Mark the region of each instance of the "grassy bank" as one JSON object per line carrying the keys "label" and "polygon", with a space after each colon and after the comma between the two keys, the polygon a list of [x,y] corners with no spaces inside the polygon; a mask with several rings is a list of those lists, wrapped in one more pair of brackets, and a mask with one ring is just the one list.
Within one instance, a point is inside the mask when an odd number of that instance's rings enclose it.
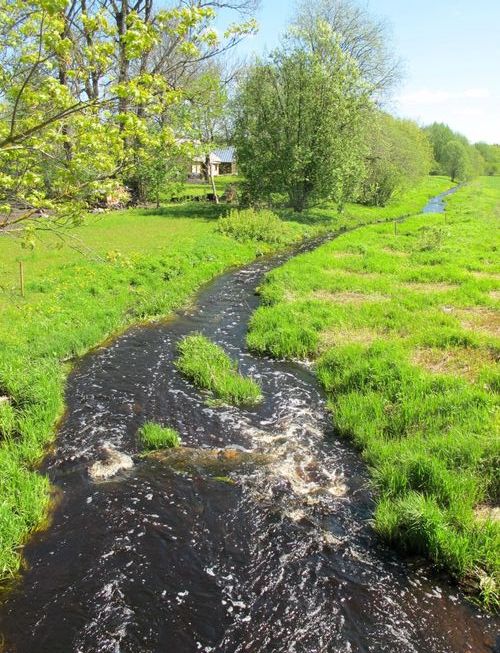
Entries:
{"label": "grassy bank", "polygon": [[365,226],[292,261],[270,274],[262,289],[264,304],[253,316],[247,342],[253,350],[279,357],[314,358],[320,381],[328,392],[337,432],[354,440],[370,466],[378,500],[374,525],[382,537],[408,552],[425,555],[462,581],[472,583],[485,605],[498,606],[500,531],[498,520],[499,482],[498,392],[500,385],[498,358],[500,353],[499,312],[500,280],[498,222],[500,214],[500,178],[485,178],[461,190],[448,201],[446,215],[416,216],[399,225],[396,236],[392,225]]}
{"label": "grassy bank", "polygon": [[[36,472],[36,467],[53,438],[56,420],[62,415],[64,383],[73,361],[114,333],[137,321],[165,315],[186,302],[199,286],[231,266],[243,264],[274,247],[261,240],[237,240],[217,231],[218,217],[227,209],[206,204],[194,203],[163,207],[158,210],[134,210],[89,217],[85,226],[71,231],[66,246],[59,248],[59,241],[47,235],[33,252],[22,250],[18,242],[6,235],[0,236],[0,470],[0,578],[14,574],[20,563],[20,546],[32,530],[43,524],[49,503],[50,491],[48,480]],[[316,229],[337,229],[344,225],[379,219],[392,211],[399,215],[408,212],[408,206],[400,203],[384,209],[351,208],[352,217],[338,216],[332,208],[300,216],[300,223],[291,224],[289,232],[294,236],[313,234]],[[428,198],[451,184],[445,178],[429,178],[416,192],[420,209]],[[19,261],[24,263],[26,286],[25,297],[20,297],[18,271]],[[285,216],[288,221],[297,221],[297,216]]]}
{"label": "grassy bank", "polygon": [[397,195],[385,207],[378,207],[347,203],[341,213],[337,213],[334,207],[328,204],[305,211],[298,219],[296,214],[285,211],[281,212],[282,217],[289,217],[295,220],[300,219],[310,224],[320,224],[325,221],[330,221],[333,214],[337,230],[379,221],[389,220],[420,213],[430,198],[434,197],[455,185],[451,183],[449,177],[439,176],[429,176],[416,186]]}

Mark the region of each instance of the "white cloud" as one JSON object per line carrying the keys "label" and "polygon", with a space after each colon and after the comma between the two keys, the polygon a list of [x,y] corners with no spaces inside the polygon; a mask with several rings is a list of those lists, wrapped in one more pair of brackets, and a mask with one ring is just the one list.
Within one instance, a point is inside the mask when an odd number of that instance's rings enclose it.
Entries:
{"label": "white cloud", "polygon": [[490,93],[488,89],[482,88],[472,88],[454,92],[437,90],[423,89],[402,94],[396,98],[401,104],[408,105],[432,105],[441,104],[456,100],[467,100],[486,99],[490,97]]}
{"label": "white cloud", "polygon": [[447,124],[453,129],[464,134],[473,142],[481,140],[496,143],[500,143],[500,95],[496,90],[483,87],[471,87],[460,90],[433,90],[424,87],[418,88],[408,86],[396,99],[394,110],[396,114],[404,117],[411,118],[424,125],[434,122],[443,122]]}

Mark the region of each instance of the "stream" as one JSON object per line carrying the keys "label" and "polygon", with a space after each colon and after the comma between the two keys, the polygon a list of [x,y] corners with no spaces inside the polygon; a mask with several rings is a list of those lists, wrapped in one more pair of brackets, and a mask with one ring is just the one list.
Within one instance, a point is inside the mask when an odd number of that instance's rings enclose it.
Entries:
{"label": "stream", "polygon": [[[36,534],[24,551],[29,566],[0,608],[0,629],[5,639],[5,653],[406,653],[487,653],[495,650],[497,620],[476,609],[447,578],[438,576],[419,560],[402,558],[378,541],[371,527],[373,504],[367,471],[358,454],[345,442],[336,439],[323,394],[307,365],[255,357],[244,348],[248,320],[259,303],[256,291],[266,272],[290,258],[290,253],[258,261],[218,278],[200,291],[195,305],[164,322],[135,327],[82,359],[69,377],[66,396],[68,411],[58,435],[57,446],[42,468],[61,493],[49,530]],[[207,399],[180,375],[174,365],[179,338],[198,330],[221,345],[263,388],[264,402],[251,409],[207,405]],[[186,448],[165,455],[141,456],[135,432],[148,419],[176,428]],[[92,482],[87,471],[106,443],[134,458],[134,466],[105,482]]]}

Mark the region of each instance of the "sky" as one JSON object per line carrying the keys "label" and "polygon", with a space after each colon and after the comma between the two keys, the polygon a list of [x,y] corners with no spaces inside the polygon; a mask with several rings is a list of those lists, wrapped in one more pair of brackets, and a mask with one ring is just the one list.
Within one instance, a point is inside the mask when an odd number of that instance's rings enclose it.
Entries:
{"label": "sky", "polygon": [[[389,24],[395,49],[403,61],[404,78],[387,107],[391,113],[416,120],[420,124],[428,124],[435,121],[448,123],[451,128],[466,135],[471,142],[483,141],[500,144],[500,0],[372,0],[359,0],[374,16],[385,19]],[[257,17],[260,27],[259,33],[240,46],[240,53],[244,55],[269,51],[278,44],[280,35],[285,29],[294,12],[295,0],[262,0],[262,5]]]}

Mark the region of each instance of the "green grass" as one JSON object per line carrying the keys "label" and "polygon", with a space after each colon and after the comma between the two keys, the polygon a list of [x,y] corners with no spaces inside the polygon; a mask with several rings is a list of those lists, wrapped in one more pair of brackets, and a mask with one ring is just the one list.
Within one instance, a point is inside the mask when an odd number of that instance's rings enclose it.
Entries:
{"label": "green grass", "polygon": [[138,430],[138,439],[146,450],[155,450],[165,448],[174,448],[180,446],[180,438],[178,433],[175,429],[168,427],[162,427],[160,424],[152,422],[147,422]]}
{"label": "green grass", "polygon": [[[188,197],[192,198],[205,196],[212,193],[212,187],[210,182],[203,181],[197,182],[187,182],[176,185],[175,189],[164,191],[161,195],[161,199],[168,202],[173,198],[181,198]],[[233,186],[237,189],[243,179],[236,175],[220,175],[213,178],[218,195],[222,196],[228,186]]]}
{"label": "green grass", "polygon": [[298,241],[302,238],[303,233],[299,224],[284,221],[274,212],[264,209],[258,210],[251,208],[237,210],[233,208],[227,215],[220,218],[218,222],[217,231],[231,237],[240,242],[254,241],[272,243],[278,245],[288,245]]}
{"label": "green grass", "polygon": [[[165,206],[155,210],[139,209],[89,216],[84,225],[69,232],[67,242],[61,249],[59,239],[47,233],[33,252],[23,250],[15,239],[7,235],[0,236],[0,396],[8,395],[9,401],[0,402],[0,579],[15,574],[21,563],[21,547],[32,531],[45,525],[50,505],[50,483],[35,470],[54,437],[56,424],[64,409],[64,385],[73,361],[112,335],[139,321],[163,317],[186,302],[201,285],[231,267],[249,262],[257,256],[276,249],[277,245],[261,240],[238,240],[218,232],[218,218],[227,212],[227,207],[194,202]],[[356,207],[351,217],[339,216],[331,206],[310,215],[284,215],[292,234],[298,237],[381,219],[381,210]],[[451,184],[443,178],[428,178],[418,190],[419,207],[432,195]],[[25,265],[26,297],[20,297],[18,271],[19,261]],[[407,212],[407,206],[395,205],[382,211]],[[226,184],[229,178],[218,178],[217,184]]]}
{"label": "green grass", "polygon": [[498,218],[500,214],[500,178],[484,178],[450,196],[445,215],[416,216],[400,224],[396,236],[391,225],[368,226],[345,235],[305,255],[298,256],[270,274],[261,290],[264,305],[253,314],[247,343],[255,351],[281,357],[315,359],[319,379],[328,394],[336,431],[354,442],[368,462],[378,498],[374,525],[380,536],[405,551],[425,555],[460,580],[474,585],[482,603],[492,609],[499,606],[500,526],[488,507],[498,506],[500,495],[499,473],[500,449],[498,410],[500,339],[498,333],[500,281]]}
{"label": "green grass", "polygon": [[333,205],[327,204],[307,210],[299,215],[290,211],[279,211],[282,217],[305,222],[309,224],[319,224],[334,221],[336,230],[352,228],[352,227],[379,221],[393,220],[402,217],[420,213],[423,207],[427,204],[428,200],[455,185],[451,183],[449,177],[439,176],[429,176],[416,186],[403,192],[396,196],[384,207],[369,206],[351,203],[346,204],[343,210],[340,214]]}
{"label": "green grass", "polygon": [[237,363],[230,358],[221,347],[199,334],[194,334],[184,338],[179,344],[179,357],[176,362],[178,369],[198,388],[209,391],[214,397],[223,402],[235,405],[249,405],[257,403],[262,400],[261,390],[258,384],[250,378],[241,375],[238,371]]}

